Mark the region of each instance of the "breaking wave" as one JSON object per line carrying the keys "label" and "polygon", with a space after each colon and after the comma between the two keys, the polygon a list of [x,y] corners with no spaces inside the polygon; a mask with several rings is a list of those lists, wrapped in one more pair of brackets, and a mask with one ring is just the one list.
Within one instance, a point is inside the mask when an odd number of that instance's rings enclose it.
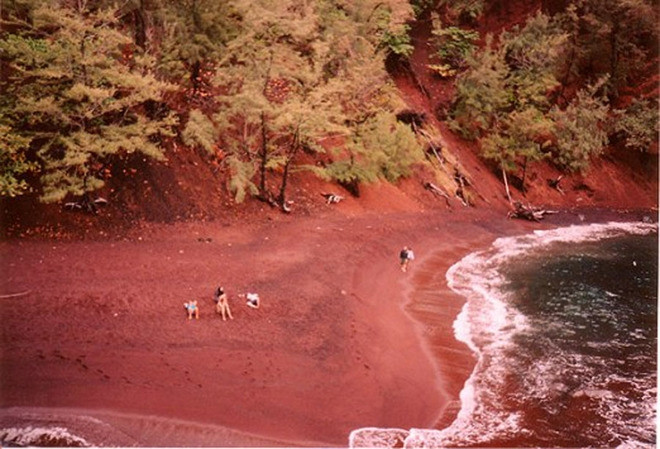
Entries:
{"label": "breaking wave", "polygon": [[61,427],[54,427],[44,428],[27,426],[20,428],[4,428],[0,429],[0,442],[3,447],[10,446],[26,447],[30,446],[45,447],[90,447],[91,445],[84,439],[70,433],[68,429]]}

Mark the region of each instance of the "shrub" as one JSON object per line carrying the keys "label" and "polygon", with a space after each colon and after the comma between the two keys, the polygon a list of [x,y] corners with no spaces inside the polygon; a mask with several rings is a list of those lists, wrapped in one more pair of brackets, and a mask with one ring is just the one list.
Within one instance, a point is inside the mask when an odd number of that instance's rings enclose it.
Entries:
{"label": "shrub", "polygon": [[550,111],[550,116],[554,123],[554,134],[557,140],[555,162],[562,167],[570,171],[579,171],[588,168],[590,157],[600,155],[608,142],[608,138],[605,126],[608,114],[609,108],[605,100],[597,96],[596,92],[601,83],[585,90],[581,90],[567,108],[563,110],[556,106]]}
{"label": "shrub", "polygon": [[617,110],[614,125],[614,131],[622,133],[625,139],[625,146],[636,151],[647,152],[653,143],[658,141],[658,106],[657,101],[651,101],[635,100],[627,110]]}

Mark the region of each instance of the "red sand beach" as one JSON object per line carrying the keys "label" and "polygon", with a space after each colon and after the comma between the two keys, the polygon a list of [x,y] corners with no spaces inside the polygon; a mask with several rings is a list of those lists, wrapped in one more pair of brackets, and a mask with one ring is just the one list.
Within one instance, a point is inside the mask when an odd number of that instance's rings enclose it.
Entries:
{"label": "red sand beach", "polygon": [[[94,445],[187,446],[346,446],[350,430],[361,427],[441,427],[451,422],[459,407],[458,394],[474,363],[469,350],[454,339],[452,324],[464,301],[447,288],[443,273],[468,253],[487,246],[499,236],[524,233],[553,224],[508,220],[500,213],[467,209],[463,212],[408,212],[267,219],[257,223],[225,222],[148,226],[119,239],[101,236],[96,240],[73,241],[13,240],[0,243],[3,268],[1,295],[20,295],[2,298],[1,428],[32,424],[67,423],[68,416],[100,419],[110,430],[104,436],[89,430],[86,440]],[[213,290],[220,284],[226,288],[235,320],[224,322],[214,313]],[[408,274],[398,270],[398,252],[403,245],[411,245],[417,256]],[[197,298],[201,308],[201,319],[187,321],[182,303]],[[237,294],[255,291],[263,298],[260,310],[249,309]],[[565,214],[563,220],[577,220],[575,215]],[[86,432],[72,425],[72,432]]]}

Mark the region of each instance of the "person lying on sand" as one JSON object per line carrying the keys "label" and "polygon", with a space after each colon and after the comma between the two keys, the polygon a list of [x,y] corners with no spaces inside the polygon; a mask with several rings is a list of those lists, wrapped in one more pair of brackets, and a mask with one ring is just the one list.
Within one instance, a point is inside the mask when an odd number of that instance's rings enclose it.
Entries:
{"label": "person lying on sand", "polygon": [[223,287],[218,287],[215,293],[216,299],[215,298],[216,304],[216,313],[221,314],[223,321],[226,321],[227,317],[233,319],[229,306],[228,302],[228,298],[226,293]]}
{"label": "person lying on sand", "polygon": [[199,308],[196,300],[191,300],[193,301],[185,302],[184,304],[184,308],[186,309],[188,316],[189,321],[194,315],[195,319],[199,319]]}
{"label": "person lying on sand", "polygon": [[247,293],[246,297],[247,299],[246,304],[247,302],[247,306],[256,309],[258,309],[260,305],[260,298],[258,294],[256,293]]}

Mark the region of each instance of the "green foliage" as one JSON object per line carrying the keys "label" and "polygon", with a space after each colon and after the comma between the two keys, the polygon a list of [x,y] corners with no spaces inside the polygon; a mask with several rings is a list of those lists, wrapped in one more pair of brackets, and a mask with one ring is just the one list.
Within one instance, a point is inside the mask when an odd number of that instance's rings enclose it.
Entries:
{"label": "green foliage", "polygon": [[419,18],[424,12],[429,10],[435,6],[435,0],[411,0],[410,3],[412,7],[415,17]]}
{"label": "green foliage", "polygon": [[[326,151],[319,143],[328,136],[350,137],[368,133],[365,124],[378,114],[389,115],[389,120],[394,120],[393,110],[399,105],[384,67],[385,52],[380,38],[374,39],[374,32],[382,34],[405,24],[401,22],[394,23],[395,17],[408,17],[407,10],[396,3],[362,2],[338,8],[333,2],[321,1],[305,6],[295,2],[254,0],[240,5],[239,12],[249,32],[228,43],[224,58],[219,62],[216,81],[227,92],[216,98],[222,105],[222,112],[214,117],[223,140],[225,150],[244,164],[252,164],[253,171],[232,170],[232,176],[252,175],[260,198],[276,197],[282,202],[288,173],[310,167],[299,162],[300,154]],[[363,136],[341,153],[347,156],[329,165],[325,170],[313,169],[317,175],[343,181],[376,179],[381,172],[372,168],[377,163],[366,157]],[[390,178],[395,179],[405,170],[406,162],[400,167],[390,160],[395,156],[391,155],[380,164]],[[404,151],[408,151],[403,132],[394,125],[383,132],[397,136]],[[265,180],[272,182],[275,174],[281,177],[279,194],[273,195]],[[246,193],[255,192],[245,188]]]}
{"label": "green foliage", "polygon": [[384,30],[382,40],[384,45],[393,53],[399,56],[407,57],[411,56],[414,49],[409,35],[410,27],[407,25],[403,25],[396,34],[388,30]]}
{"label": "green foliage", "polygon": [[27,160],[26,153],[29,147],[30,139],[19,135],[15,134],[10,127],[1,123],[2,121],[0,116],[0,196],[8,196],[12,197],[20,195],[29,189],[27,182],[21,178],[25,173],[37,170],[37,165]]}
{"label": "green foliage", "polygon": [[465,138],[475,138],[481,135],[493,126],[501,115],[509,109],[513,101],[512,93],[507,89],[507,81],[508,71],[501,51],[494,48],[491,36],[487,36],[485,46],[482,51],[467,59],[468,70],[457,78],[455,99],[452,109],[450,126],[459,131]]}
{"label": "green foliage", "polygon": [[370,169],[364,162],[360,162],[354,157],[350,157],[345,159],[340,159],[330,164],[325,168],[325,172],[330,180],[334,180],[344,185],[357,185],[361,183],[368,183],[376,181],[378,178],[378,174]]}
{"label": "green foliage", "polygon": [[383,113],[376,116],[363,125],[358,133],[359,138],[357,144],[363,146],[367,151],[369,163],[367,165],[372,167],[389,182],[396,182],[399,178],[411,175],[411,167],[424,159],[423,151],[415,135],[409,126],[398,122],[392,114]]}
{"label": "green foliage", "polygon": [[[320,150],[317,141],[335,128],[340,115],[337,104],[333,100],[339,93],[329,85],[325,68],[329,57],[333,57],[328,46],[316,44],[319,37],[317,17],[312,7],[293,7],[294,3],[255,0],[242,5],[241,13],[251,33],[243,35],[229,43],[225,57],[219,64],[216,82],[227,90],[216,99],[223,104],[223,112],[215,116],[228,153],[245,164],[254,166],[252,171],[232,171],[233,176],[245,175],[259,176],[257,193],[263,198],[279,197],[283,198],[290,167],[303,148],[311,151]],[[266,172],[282,170],[282,175],[279,194],[275,195],[266,186]],[[229,184],[242,184],[240,180],[231,180]]]}
{"label": "green foliage", "polygon": [[[507,171],[523,170],[523,177],[528,163],[545,158],[553,134],[557,142],[556,161],[559,165],[572,169],[583,169],[590,156],[600,150],[603,133],[596,125],[601,123],[607,111],[607,106],[602,106],[595,98],[580,94],[579,99],[565,110],[555,108],[550,116],[551,107],[550,94],[559,84],[557,77],[560,59],[567,42],[567,35],[542,13],[529,19],[522,29],[515,27],[502,34],[500,48],[494,49],[488,36],[486,47],[472,58],[468,58],[468,70],[458,77],[456,98],[452,112],[452,126],[468,138],[481,137],[482,154],[484,158],[496,161]],[[577,146],[571,147],[570,138],[580,141]]]}
{"label": "green foliage", "polygon": [[554,134],[557,140],[555,161],[561,166],[571,171],[580,171],[587,168],[591,157],[600,155],[608,142],[608,137],[605,126],[609,109],[605,99],[598,97],[597,92],[602,82],[585,90],[581,90],[565,110],[555,106],[549,114],[554,123]]}
{"label": "green foliage", "polygon": [[397,122],[394,115],[387,113],[380,113],[359,126],[356,131],[351,143],[347,147],[349,157],[340,157],[326,168],[330,176],[341,183],[361,182],[372,182],[382,177],[390,182],[395,182],[402,177],[409,176],[413,165],[424,160],[422,148],[411,128],[407,125]]}
{"label": "green foliage", "polygon": [[252,180],[256,170],[254,165],[249,161],[245,161],[241,159],[236,155],[231,155],[225,159],[230,171],[229,190],[234,193],[234,199],[236,203],[241,203],[244,201],[247,194],[254,195],[258,194],[258,189]]}
{"label": "green foliage", "polygon": [[212,121],[207,117],[198,109],[192,109],[190,113],[187,123],[181,135],[183,142],[190,147],[200,147],[210,154],[214,154],[217,137],[217,132]]}
{"label": "green foliage", "polygon": [[581,0],[572,8],[567,8],[566,13],[558,18],[570,34],[571,48],[574,52],[570,58],[572,73],[576,75],[574,79],[593,80],[608,75],[607,88],[611,96],[616,96],[619,90],[630,82],[632,78],[646,70],[646,64],[657,56],[658,28],[658,13],[657,4],[643,0]]}
{"label": "green foliage", "polygon": [[434,13],[432,17],[433,28],[431,32],[431,43],[435,49],[435,54],[441,63],[441,67],[446,67],[443,71],[444,73],[455,74],[457,70],[464,68],[466,64],[465,60],[475,50],[476,46],[475,42],[478,40],[479,36],[478,32],[454,26],[443,27],[442,23],[438,15]]}
{"label": "green foliage", "polygon": [[409,35],[410,27],[407,23],[414,19],[414,10],[408,2],[402,2],[394,0],[377,1],[371,0],[356,2],[350,6],[350,16],[354,21],[354,26],[360,28],[355,30],[359,36],[367,39],[379,49],[383,48],[389,53],[408,58],[414,50]]}
{"label": "green foliage", "polygon": [[539,161],[547,157],[543,149],[551,144],[546,140],[552,130],[552,122],[540,111],[532,107],[519,111],[515,111],[501,120],[496,131],[483,139],[481,146],[484,159],[494,160],[505,170],[509,172],[515,171],[521,164],[524,168],[528,163]]}
{"label": "green foliage", "polygon": [[483,13],[485,8],[485,4],[484,0],[440,0],[439,5],[447,8],[452,16],[457,20],[464,23],[470,23],[476,21]]}
{"label": "green foliage", "polygon": [[659,117],[657,100],[653,101],[635,100],[626,111],[618,110],[614,122],[614,130],[623,134],[626,147],[636,151],[647,152],[652,145],[658,142],[659,125]]}
{"label": "green foliage", "polygon": [[165,32],[163,39],[159,67],[170,76],[176,78],[189,74],[192,85],[196,91],[202,82],[204,66],[223,56],[225,47],[229,42],[238,36],[240,30],[241,22],[233,1],[199,0],[173,0],[164,2],[159,10],[160,20]]}
{"label": "green foliage", "polygon": [[539,13],[528,20],[524,28],[520,30],[516,27],[502,35],[503,48],[505,61],[508,67],[507,86],[510,91],[516,109],[524,108],[528,105],[548,110],[548,93],[560,85],[556,77],[559,59],[567,36],[551,22],[548,16]]}
{"label": "green foliage", "polygon": [[3,87],[7,95],[0,108],[5,123],[14,135],[30,142],[30,149],[36,153],[42,174],[42,200],[46,202],[60,201],[68,194],[81,195],[101,187],[104,182],[98,171],[102,164],[114,155],[138,152],[157,159],[163,159],[162,137],[173,135],[174,116],[157,107],[163,95],[171,86],[158,81],[141,61],[125,52],[132,42],[115,27],[116,20],[112,10],[85,11],[44,5],[32,11],[33,26],[25,29],[23,33],[7,33],[0,42],[3,61],[10,67],[9,76]]}

